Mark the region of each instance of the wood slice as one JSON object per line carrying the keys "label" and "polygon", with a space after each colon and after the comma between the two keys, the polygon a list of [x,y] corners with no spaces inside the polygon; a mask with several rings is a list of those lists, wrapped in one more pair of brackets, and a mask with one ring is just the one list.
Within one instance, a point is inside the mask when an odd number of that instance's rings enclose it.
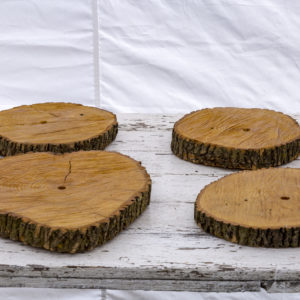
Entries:
{"label": "wood slice", "polygon": [[253,171],[244,171],[226,176],[210,184],[203,189],[198,196],[195,205],[195,220],[205,231],[214,235],[232,242],[251,246],[274,247],[296,247],[300,246],[300,169],[294,169],[286,168],[274,169],[272,168]]}
{"label": "wood slice", "polygon": [[93,107],[84,106],[80,104],[64,103],[41,103],[43,104],[26,105],[17,107],[0,112],[0,155],[6,156],[29,152],[43,152],[48,151],[58,153],[69,152],[83,150],[101,150],[114,140],[117,134],[118,128],[116,117],[113,113]]}
{"label": "wood slice", "polygon": [[74,253],[90,250],[108,241],[132,222],[144,211],[150,200],[151,180],[145,169],[136,161],[127,156],[112,152],[100,151],[81,151],[64,154],[40,153],[31,153],[9,157],[0,160],[0,167],[2,171],[0,177],[0,235],[36,247],[40,247],[53,251]]}
{"label": "wood slice", "polygon": [[193,112],[185,116],[174,124],[171,148],[175,155],[185,160],[205,165],[235,169],[254,169],[278,166],[291,161],[297,158],[300,152],[300,127],[296,121],[290,117],[279,112],[263,109],[227,108],[215,108],[211,109],[205,109]]}

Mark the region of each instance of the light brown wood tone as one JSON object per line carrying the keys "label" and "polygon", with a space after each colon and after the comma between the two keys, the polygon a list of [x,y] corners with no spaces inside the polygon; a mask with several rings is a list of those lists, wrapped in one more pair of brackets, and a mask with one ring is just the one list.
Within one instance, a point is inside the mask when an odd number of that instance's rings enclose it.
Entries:
{"label": "light brown wood tone", "polygon": [[244,171],[226,176],[212,183],[204,188],[198,196],[195,205],[195,218],[197,223],[206,231],[227,240],[238,243],[253,246],[278,247],[300,246],[300,169],[294,169],[286,168],[274,169],[272,168],[253,171]]}
{"label": "light brown wood tone", "polygon": [[297,158],[300,152],[300,127],[296,121],[290,117],[279,112],[264,109],[226,108],[228,107],[221,108],[205,109],[193,112],[185,116],[175,123],[173,131],[172,148],[173,152],[179,157],[192,162],[208,165],[228,168],[247,169],[255,169],[265,167],[277,166]]}
{"label": "light brown wood tone", "polygon": [[146,207],[149,203],[151,182],[149,175],[139,162],[119,153],[102,151],[81,151],[65,154],[37,153],[31,153],[9,157],[0,160],[0,167],[2,171],[0,175],[0,236],[21,241],[32,246],[41,247],[54,251],[75,253],[92,249],[112,238],[120,231],[131,223]]}
{"label": "light brown wood tone", "polygon": [[61,152],[59,153],[83,150],[97,150],[102,149],[114,139],[117,133],[117,122],[116,117],[113,113],[93,107],[84,106],[80,104],[64,103],[40,103],[42,104],[26,105],[17,107],[0,112],[0,154],[4,156],[20,153],[43,151]]}

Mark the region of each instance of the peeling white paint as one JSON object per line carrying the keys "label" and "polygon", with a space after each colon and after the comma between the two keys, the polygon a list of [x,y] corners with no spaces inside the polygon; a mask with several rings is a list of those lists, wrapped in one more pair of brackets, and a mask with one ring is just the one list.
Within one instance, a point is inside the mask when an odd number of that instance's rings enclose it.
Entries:
{"label": "peeling white paint", "polygon": [[[0,286],[20,287],[93,288],[195,291],[259,291],[261,286],[269,291],[294,292],[300,291],[300,257],[298,248],[280,249],[251,248],[230,243],[204,233],[195,223],[193,217],[194,202],[197,195],[204,186],[233,171],[193,164],[179,159],[172,154],[170,149],[171,135],[173,124],[182,115],[118,114],[120,130],[116,140],[106,149],[121,152],[141,161],[151,175],[153,182],[153,188],[150,207],[127,229],[110,242],[90,252],[75,255],[51,253],[45,250],[33,248],[14,241],[0,239]],[[300,159],[282,167],[300,167]],[[299,123],[300,115],[295,116]]]}

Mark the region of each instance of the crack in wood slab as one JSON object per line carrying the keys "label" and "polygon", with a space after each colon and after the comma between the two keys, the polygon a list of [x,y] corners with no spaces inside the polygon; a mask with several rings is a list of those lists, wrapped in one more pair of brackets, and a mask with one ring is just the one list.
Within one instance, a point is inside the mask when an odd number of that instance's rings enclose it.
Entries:
{"label": "crack in wood slab", "polygon": [[[9,240],[1,240],[0,247],[1,258],[0,271],[0,281],[3,286],[28,286],[57,288],[61,286],[79,288],[90,286],[93,288],[102,287],[134,289],[172,289],[175,285],[178,290],[205,289],[206,283],[210,281],[210,291],[233,291],[247,282],[252,283],[256,290],[261,289],[261,283],[270,284],[269,292],[277,286],[277,292],[292,292],[294,287],[300,280],[300,266],[298,258],[298,249],[258,249],[234,245],[208,235],[195,225],[193,219],[188,223],[172,222],[174,230],[169,239],[161,238],[162,232],[159,228],[167,222],[174,221],[178,216],[173,209],[179,210],[187,206],[182,213],[187,221],[191,206],[184,203],[187,201],[193,203],[199,188],[207,184],[216,177],[230,174],[221,169],[211,168],[182,161],[173,155],[154,155],[159,152],[170,153],[169,146],[171,139],[170,128],[160,126],[169,123],[171,127],[183,114],[172,115],[144,114],[118,114],[118,120],[121,125],[118,139],[108,148],[130,155],[149,167],[150,175],[156,174],[151,204],[166,202],[166,207],[150,207],[142,218],[120,234],[118,241],[112,241],[91,252],[73,257],[67,254],[54,254],[38,248],[30,248]],[[138,122],[150,124],[156,128],[145,128],[137,127],[132,130],[127,124]],[[214,250],[200,249],[196,251],[175,251],[180,247],[210,247]],[[300,167],[299,158],[289,166]],[[182,174],[197,172],[200,176],[186,176]],[[125,255],[131,261],[118,260],[118,258]],[[293,116],[300,122],[300,114]],[[163,217],[158,217],[157,208]],[[145,142],[140,142],[143,135]],[[238,252],[231,253],[232,248]],[[151,221],[154,227],[148,226]],[[170,208],[174,213],[168,213]],[[162,227],[170,230],[172,227]],[[230,272],[228,268],[235,268]]]}
{"label": "crack in wood slab", "polygon": [[69,166],[68,173],[65,175],[64,182],[65,183],[68,177],[71,173],[72,171],[72,167],[71,160],[69,160]]}

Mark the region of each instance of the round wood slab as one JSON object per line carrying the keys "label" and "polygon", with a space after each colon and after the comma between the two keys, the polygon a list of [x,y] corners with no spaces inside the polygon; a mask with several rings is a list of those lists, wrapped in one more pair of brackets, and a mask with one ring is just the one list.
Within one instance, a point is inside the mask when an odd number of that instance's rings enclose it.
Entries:
{"label": "round wood slab", "polygon": [[150,199],[151,180],[145,169],[136,161],[126,156],[115,152],[97,151],[80,151],[63,154],[41,153],[31,153],[9,157],[0,160],[0,167],[2,171],[0,175],[0,235],[36,247],[40,247],[53,251],[75,253],[89,250],[108,241],[132,222],[141,214],[149,203]]}
{"label": "round wood slab", "polygon": [[45,152],[47,151],[59,153],[69,152],[83,150],[101,150],[114,140],[118,130],[118,126],[116,117],[113,113],[93,107],[84,106],[80,104],[64,103],[41,103],[43,104],[26,105],[13,108],[8,110],[0,111],[0,155],[5,156],[14,155],[18,153],[35,152]]}
{"label": "round wood slab", "polygon": [[300,127],[296,121],[290,117],[279,112],[263,109],[227,108],[214,108],[212,109],[205,109],[193,112],[185,116],[174,124],[173,134],[171,148],[175,155],[185,160],[206,165],[235,169],[251,169],[266,168],[274,166],[278,166],[296,159],[300,153]]}
{"label": "round wood slab", "polygon": [[253,171],[244,171],[226,176],[210,184],[203,189],[198,196],[195,205],[195,220],[205,231],[226,240],[244,245],[268,247],[296,247],[300,246],[300,169],[294,169],[286,168],[274,169],[273,168]]}

